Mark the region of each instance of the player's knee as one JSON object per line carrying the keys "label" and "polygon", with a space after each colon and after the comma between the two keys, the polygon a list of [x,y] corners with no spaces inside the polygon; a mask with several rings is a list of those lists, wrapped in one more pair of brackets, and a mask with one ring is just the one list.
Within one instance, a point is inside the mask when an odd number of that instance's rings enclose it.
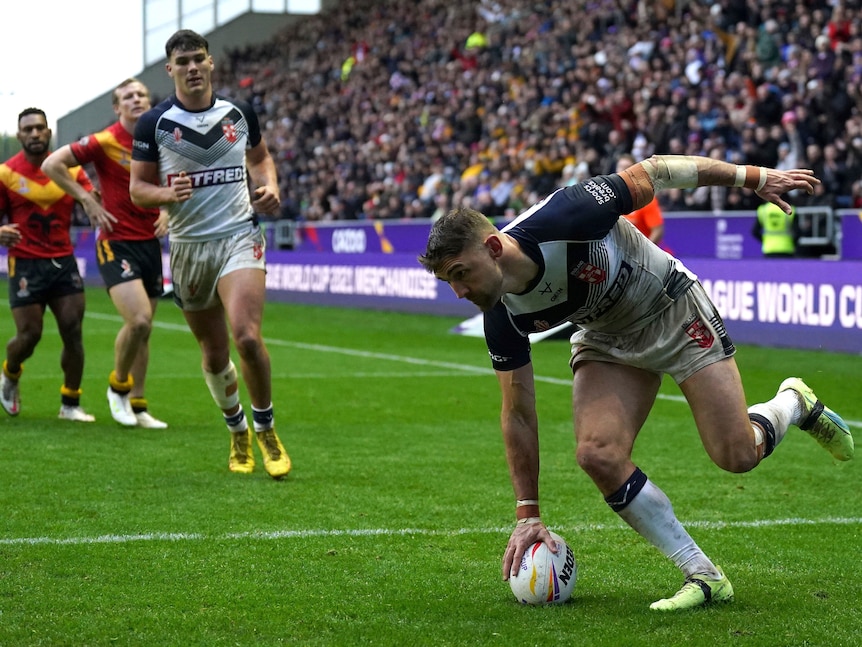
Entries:
{"label": "player's knee", "polygon": [[149,337],[152,329],[152,319],[147,313],[139,313],[126,323],[131,334],[135,337],[145,339]]}
{"label": "player's knee", "polygon": [[42,326],[29,326],[19,330],[16,334],[16,341],[22,346],[32,350],[40,341],[42,337]]}
{"label": "player's knee", "polygon": [[713,448],[709,453],[712,460],[717,466],[726,471],[733,473],[744,473],[750,471],[758,464],[759,460],[757,451],[753,443],[728,443],[718,448]]}
{"label": "player's knee", "polygon": [[577,462],[581,469],[595,481],[602,482],[617,472],[619,462],[616,457],[617,452],[614,452],[610,446],[604,445],[600,446],[592,443],[584,442],[579,442],[576,453]]}
{"label": "player's knee", "polygon": [[255,358],[261,352],[263,345],[260,335],[250,329],[243,329],[235,332],[234,337],[234,344],[240,356],[246,359]]}

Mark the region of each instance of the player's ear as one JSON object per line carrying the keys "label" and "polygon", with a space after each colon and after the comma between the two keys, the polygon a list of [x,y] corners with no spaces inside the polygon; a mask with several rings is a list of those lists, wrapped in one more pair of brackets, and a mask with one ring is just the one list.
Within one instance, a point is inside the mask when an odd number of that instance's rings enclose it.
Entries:
{"label": "player's ear", "polygon": [[492,258],[499,258],[502,254],[503,245],[498,233],[488,235],[484,242],[485,247],[488,249]]}

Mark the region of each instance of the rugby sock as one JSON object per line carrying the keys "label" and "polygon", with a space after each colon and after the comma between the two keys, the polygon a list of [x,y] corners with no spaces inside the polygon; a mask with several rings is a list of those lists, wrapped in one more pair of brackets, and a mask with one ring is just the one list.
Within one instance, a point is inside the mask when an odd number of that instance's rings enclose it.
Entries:
{"label": "rugby sock", "polygon": [[634,472],[619,490],[605,499],[608,504],[623,520],[667,557],[688,577],[694,574],[704,574],[717,579],[720,575],[714,565],[693,540],[675,516],[670,499],[637,467]]}
{"label": "rugby sock", "polygon": [[786,390],[779,393],[769,401],[752,405],[748,409],[749,417],[753,423],[758,423],[752,425],[755,433],[755,444],[759,447],[763,444],[763,458],[768,457],[784,437],[790,424],[798,424],[802,415],[802,408],[799,398],[796,393],[791,390]]}
{"label": "rugby sock", "polygon": [[232,414],[233,415],[224,414],[225,421],[228,427],[231,432],[239,432],[246,431],[248,428],[247,421],[241,404],[236,413]]}
{"label": "rugby sock", "polygon": [[255,432],[265,431],[274,427],[274,416],[272,402],[266,409],[257,409],[252,404],[252,411],[253,423]]}
{"label": "rugby sock", "polygon": [[11,371],[8,366],[8,360],[4,360],[2,365],[2,369],[7,378],[17,382],[20,378],[23,372],[23,364],[20,365],[18,371],[16,372]]}
{"label": "rugby sock", "polygon": [[60,390],[61,396],[61,402],[63,406],[74,407],[80,406],[80,398],[82,393],[82,389],[71,389],[63,385]]}
{"label": "rugby sock", "polygon": [[134,381],[131,375],[128,375],[126,380],[124,381],[119,380],[115,370],[112,370],[109,375],[109,384],[112,390],[116,393],[124,395],[128,394],[134,385]]}

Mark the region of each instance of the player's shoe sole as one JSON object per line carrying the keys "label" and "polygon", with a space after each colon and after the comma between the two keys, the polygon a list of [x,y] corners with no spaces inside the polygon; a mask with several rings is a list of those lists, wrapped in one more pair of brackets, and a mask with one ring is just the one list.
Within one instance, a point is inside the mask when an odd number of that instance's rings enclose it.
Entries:
{"label": "player's shoe sole", "polygon": [[256,440],[264,458],[264,465],[267,472],[273,479],[280,479],[287,475],[291,469],[291,460],[273,428],[268,430],[256,432]]}
{"label": "player's shoe sole", "polygon": [[77,422],[95,422],[95,416],[86,413],[80,406],[70,406],[62,405],[58,414],[58,418],[60,419]]}
{"label": "player's shoe sole", "polygon": [[802,419],[798,426],[810,435],[835,458],[842,461],[850,460],[855,452],[855,443],[847,424],[839,415],[824,405],[807,385],[799,378],[792,377],[783,381],[779,387],[778,392],[789,390],[796,392],[800,397],[802,403],[803,413]]}
{"label": "player's shoe sole", "polygon": [[138,427],[149,429],[164,429],[168,428],[168,424],[155,418],[147,411],[140,411],[142,412],[135,413],[136,423]]}
{"label": "player's shoe sole", "polygon": [[240,432],[230,432],[231,438],[231,448],[229,460],[229,468],[232,472],[248,474],[253,472],[255,464],[254,457],[252,451],[251,437],[252,433],[250,428]]}
{"label": "player's shoe sole", "polygon": [[650,609],[656,611],[680,611],[697,608],[713,604],[732,602],[734,595],[733,588],[729,580],[724,574],[720,567],[716,567],[721,577],[716,580],[703,575],[694,575],[686,579],[684,585],[675,595],[670,598],[658,600],[650,605]]}

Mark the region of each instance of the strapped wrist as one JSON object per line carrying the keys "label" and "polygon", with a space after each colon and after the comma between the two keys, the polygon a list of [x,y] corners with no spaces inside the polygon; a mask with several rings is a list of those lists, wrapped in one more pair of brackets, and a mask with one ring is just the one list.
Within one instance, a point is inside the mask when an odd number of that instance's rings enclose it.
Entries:
{"label": "strapped wrist", "polygon": [[542,519],[538,516],[533,517],[528,517],[521,519],[517,519],[516,525],[525,525],[538,523],[542,523]]}

